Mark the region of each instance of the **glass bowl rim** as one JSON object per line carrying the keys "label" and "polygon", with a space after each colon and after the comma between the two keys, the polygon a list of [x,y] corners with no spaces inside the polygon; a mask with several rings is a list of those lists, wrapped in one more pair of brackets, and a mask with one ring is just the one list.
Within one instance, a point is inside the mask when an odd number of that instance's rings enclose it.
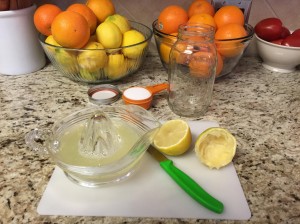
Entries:
{"label": "glass bowl rim", "polygon": [[[247,40],[252,38],[254,34],[254,27],[247,23],[245,23],[244,26],[245,27],[247,32],[248,32],[247,36],[242,37],[238,38],[230,39],[215,39],[215,41],[220,42],[239,41],[237,40]],[[157,21],[159,20],[155,19],[152,24],[153,31],[154,35],[155,33],[159,33],[161,35],[173,37],[177,38],[176,37],[176,36],[159,31],[156,27]]]}
{"label": "glass bowl rim", "polygon": [[149,31],[149,35],[147,37],[146,36],[144,41],[134,44],[126,46],[115,48],[94,49],[75,48],[68,48],[66,47],[53,45],[45,42],[46,36],[40,33],[39,32],[38,39],[41,44],[46,46],[51,47],[58,49],[62,49],[66,50],[82,52],[80,51],[95,51],[99,50],[103,51],[115,51],[119,50],[136,46],[141,45],[150,41],[153,35],[153,30],[151,30],[151,28],[144,24],[139,22],[128,20],[131,23],[139,25],[145,28]]}

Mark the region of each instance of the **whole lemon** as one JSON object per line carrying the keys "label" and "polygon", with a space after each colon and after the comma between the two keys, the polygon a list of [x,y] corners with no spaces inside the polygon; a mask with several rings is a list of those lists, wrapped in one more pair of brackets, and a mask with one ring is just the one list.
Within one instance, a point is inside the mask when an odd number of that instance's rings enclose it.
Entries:
{"label": "whole lemon", "polygon": [[[136,30],[133,30],[133,29],[124,33],[123,36],[122,47],[124,47],[122,51],[123,51],[123,53],[126,57],[134,59],[140,57],[147,46],[147,43],[143,34]],[[136,46],[131,46],[129,45],[134,45]],[[129,46],[131,47],[125,47],[128,46]],[[136,45],[134,44],[139,44],[137,45]],[[137,43],[142,43],[140,44]]]}
{"label": "whole lemon", "polygon": [[119,28],[122,33],[126,33],[125,32],[130,30],[131,28],[130,24],[126,17],[123,16],[119,14],[113,14],[115,15],[108,16],[105,21],[109,21],[112,22],[119,27]]}
{"label": "whole lemon", "polygon": [[[45,43],[55,46],[57,46],[61,47],[62,46],[58,44],[53,37],[53,35],[49,35],[45,40]],[[55,54],[55,50],[56,48],[51,46],[47,46],[47,50],[53,54]]]}
{"label": "whole lemon", "polygon": [[126,60],[123,54],[112,54],[108,56],[108,63],[104,70],[108,77],[108,78],[113,80],[118,79],[122,77],[126,74],[127,69],[127,65]]}
{"label": "whole lemon", "polygon": [[78,72],[77,58],[75,54],[72,52],[66,51],[68,50],[61,49],[57,49],[54,56],[56,60],[59,64],[60,68],[63,69],[64,73],[74,73]]}
{"label": "whole lemon", "polygon": [[[107,56],[104,48],[102,44],[100,43],[91,41],[83,48],[86,49],[90,49],[92,50],[82,51],[77,57],[77,59],[80,67],[90,72],[93,72],[98,70],[102,68],[106,65],[107,61]],[[99,49],[97,50],[94,49]]]}
{"label": "whole lemon", "polygon": [[118,26],[113,23],[109,21],[105,21],[98,26],[96,30],[96,34],[98,42],[99,42],[106,48],[117,48],[121,46],[122,42],[122,34]]}

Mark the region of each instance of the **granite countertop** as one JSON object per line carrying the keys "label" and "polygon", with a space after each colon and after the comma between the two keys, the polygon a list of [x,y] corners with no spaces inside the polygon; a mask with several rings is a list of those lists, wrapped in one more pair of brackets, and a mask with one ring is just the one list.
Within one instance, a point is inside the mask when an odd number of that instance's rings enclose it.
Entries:
{"label": "granite countertop", "polygon": [[[300,147],[300,70],[287,74],[274,73],[263,68],[259,59],[252,57],[243,57],[237,68],[229,75],[218,79],[215,84],[213,100],[208,112],[199,119],[214,120],[234,134],[238,143],[234,164],[252,214],[251,219],[246,223],[300,223],[300,167],[299,163]],[[0,172],[0,223],[204,223],[218,223],[214,220],[137,218],[107,217],[84,217],[40,216],[37,212],[37,206],[51,176],[55,166],[49,158],[31,151],[26,147],[24,139],[25,134],[36,127],[50,127],[57,119],[90,105],[87,95],[88,85],[71,81],[61,76],[53,66],[49,64],[41,70],[27,75],[15,76],[8,76],[0,75]],[[141,70],[123,81],[116,83],[121,90],[130,86],[155,84],[167,81],[167,76],[156,54],[150,54]],[[160,92],[154,99],[153,106],[150,110],[157,118],[166,120],[178,117],[168,108],[165,92]],[[222,221],[226,223],[245,223],[242,221]],[[114,104],[123,104],[121,99]]]}

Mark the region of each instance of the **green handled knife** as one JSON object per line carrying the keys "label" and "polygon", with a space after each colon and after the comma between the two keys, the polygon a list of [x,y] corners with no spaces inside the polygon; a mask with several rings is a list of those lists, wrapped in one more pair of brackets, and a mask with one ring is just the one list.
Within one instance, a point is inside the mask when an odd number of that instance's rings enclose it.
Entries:
{"label": "green handled knife", "polygon": [[213,197],[209,194],[201,187],[190,177],[174,165],[172,160],[170,160],[166,157],[154,147],[151,144],[149,148],[148,147],[148,151],[158,162],[159,160],[160,165],[177,184],[187,193],[194,199],[203,206],[210,210],[219,214],[223,212],[224,208],[224,204]]}

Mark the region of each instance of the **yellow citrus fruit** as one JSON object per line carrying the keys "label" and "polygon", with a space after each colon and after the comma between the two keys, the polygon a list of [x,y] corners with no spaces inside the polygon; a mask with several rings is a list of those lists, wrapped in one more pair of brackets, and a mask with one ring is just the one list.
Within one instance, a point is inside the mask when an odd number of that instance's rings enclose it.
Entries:
{"label": "yellow citrus fruit", "polygon": [[189,125],[186,121],[180,119],[176,119],[174,120],[170,120],[164,123],[158,131],[156,135],[154,136],[153,145],[154,147],[163,153],[167,155],[175,156],[180,155],[184,153],[190,148],[192,140],[192,137]]}
{"label": "yellow citrus fruit", "polygon": [[113,14],[115,15],[108,16],[105,21],[109,21],[113,23],[118,26],[118,27],[122,33],[122,34],[125,33],[125,32],[130,30],[131,28],[130,24],[126,17],[123,16],[118,14]]}
{"label": "yellow citrus fruit", "polygon": [[171,46],[167,44],[162,42],[159,47],[159,50],[161,58],[164,62],[168,64],[169,62],[169,57],[171,49],[172,46]]}
{"label": "yellow citrus fruit", "polygon": [[176,41],[177,39],[177,33],[172,33],[167,37],[163,38],[161,43],[159,47],[160,56],[163,61],[168,64],[169,62],[169,57],[172,46]]}
{"label": "yellow citrus fruit", "polygon": [[62,46],[58,44],[53,37],[53,35],[49,35],[45,40],[45,44],[46,43],[50,45],[54,45],[52,46],[48,46],[46,46],[47,50],[53,54],[55,54],[56,49],[57,48],[53,47],[54,46],[59,46],[60,47]]}
{"label": "yellow citrus fruit", "polygon": [[107,57],[106,52],[104,48],[101,43],[95,42],[90,42],[82,49],[91,49],[87,51],[82,51],[77,57],[77,58],[80,68],[82,68],[90,72],[93,72],[98,70],[102,68],[106,65],[107,61]]}
{"label": "yellow citrus fruit", "polygon": [[209,128],[199,135],[196,141],[194,150],[197,156],[201,162],[210,168],[214,168],[218,169],[229,164],[232,160],[236,152],[236,140],[234,136],[226,129],[217,127],[212,127],[214,128]]}
{"label": "yellow citrus fruit", "polygon": [[65,50],[66,49],[58,49],[55,54],[54,56],[57,62],[58,62],[58,66],[65,72],[63,73],[76,73],[78,70],[77,62],[77,58],[75,54],[73,52]]}
{"label": "yellow citrus fruit", "polygon": [[[137,58],[142,55],[143,52],[147,45],[147,42],[145,42],[145,38],[143,34],[136,30],[133,30],[133,29],[124,33],[123,36],[122,47],[124,47],[122,51],[123,51],[123,53],[126,57],[134,59]],[[134,45],[136,46],[131,46],[129,45]],[[127,46],[129,46],[131,47],[126,47]]]}
{"label": "yellow citrus fruit", "polygon": [[53,35],[49,35],[45,40],[45,43],[56,46],[62,46],[58,44],[53,37]]}
{"label": "yellow citrus fruit", "polygon": [[105,21],[98,26],[96,30],[96,34],[98,42],[99,42],[106,48],[117,48],[121,46],[122,42],[122,34],[118,26],[113,23],[109,21]]}
{"label": "yellow citrus fruit", "polygon": [[123,54],[110,54],[108,57],[108,61],[107,65],[104,69],[105,73],[107,74],[108,78],[114,80],[118,79],[122,77],[126,74],[127,68],[126,60]]}

